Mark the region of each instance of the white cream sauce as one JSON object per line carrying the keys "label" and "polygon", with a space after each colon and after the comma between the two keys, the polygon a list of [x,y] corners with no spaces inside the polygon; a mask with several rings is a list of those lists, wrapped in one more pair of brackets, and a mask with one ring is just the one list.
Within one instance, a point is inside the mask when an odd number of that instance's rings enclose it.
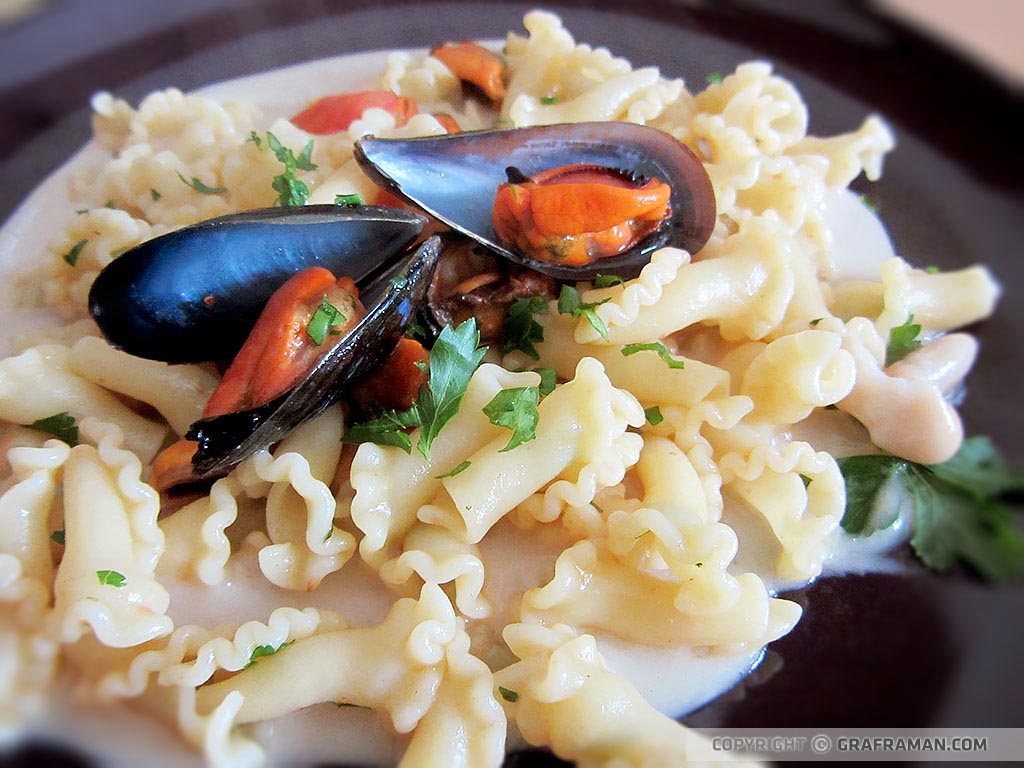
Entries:
{"label": "white cream sauce", "polygon": [[[244,548],[230,562],[224,583],[206,588],[161,578],[171,593],[170,614],[177,626],[193,622],[209,627],[252,620],[266,621],[271,611],[282,605],[339,611],[353,627],[374,624],[383,617],[392,598],[387,588],[357,557],[310,594],[276,589],[259,574],[254,548]],[[405,743],[380,716],[369,710],[320,705],[245,728],[264,745],[272,764],[285,765],[339,761],[395,763]],[[631,680],[654,706],[672,716],[684,715],[728,690],[759,664],[762,652],[724,657],[683,650],[633,646],[610,637],[597,637],[609,667]],[[36,733],[83,750],[110,766],[197,766],[202,759],[166,728],[132,710],[132,702],[114,707],[86,705],[65,699],[57,701]],[[0,353],[11,354],[17,334],[41,322],[52,322],[44,312],[26,310],[12,275],[25,269],[74,214],[66,192],[72,172],[102,158],[100,150],[91,144],[43,183],[0,230],[0,278],[0,315],[7,331],[0,341]],[[263,108],[268,124],[274,115],[291,114],[319,95],[374,87],[385,64],[385,53],[367,53],[313,62],[209,86],[200,93],[219,99],[248,99]],[[518,612],[518,594],[551,579],[555,557],[565,545],[556,533],[520,532],[503,522],[480,544],[489,566],[484,594],[495,605],[492,622],[470,622],[470,637],[493,635]],[[877,266],[894,252],[881,222],[848,190],[831,190],[826,197],[825,214],[834,234],[832,254],[836,277],[857,278],[877,275]],[[825,574],[895,570],[884,553],[907,537],[906,503],[895,500],[899,513],[895,526],[857,541],[841,535]],[[855,426],[827,418],[843,414],[827,414],[825,419],[802,425],[799,437],[846,456],[866,440]],[[757,531],[758,522],[737,508],[726,512],[743,543],[737,564],[765,572],[771,545],[755,550],[749,543],[772,538]],[[485,659],[497,666],[512,659]],[[516,735],[510,736],[510,748],[517,746]]]}

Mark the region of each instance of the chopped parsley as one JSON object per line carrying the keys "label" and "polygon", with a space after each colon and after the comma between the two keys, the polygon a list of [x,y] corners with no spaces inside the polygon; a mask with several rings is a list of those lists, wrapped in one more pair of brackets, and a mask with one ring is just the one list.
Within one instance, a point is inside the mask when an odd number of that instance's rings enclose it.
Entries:
{"label": "chopped parsley", "polygon": [[83,239],[74,244],[69,251],[64,254],[62,258],[69,265],[73,267],[76,265],[82,252],[88,241],[87,239]]}
{"label": "chopped parsley", "polygon": [[262,140],[258,133],[254,130],[252,130],[247,141],[254,143],[258,150],[262,150]]}
{"label": "chopped parsley", "polygon": [[820,317],[814,319],[810,321],[810,325],[813,327],[818,325],[824,318]]}
{"label": "chopped parsley", "polygon": [[540,375],[541,381],[538,388],[541,396],[544,397],[548,395],[554,390],[557,383],[557,375],[555,369],[549,367],[535,368],[534,371]]}
{"label": "chopped parsley", "polygon": [[924,272],[931,275],[937,274],[940,272],[940,268],[935,265],[931,265],[924,267]]}
{"label": "chopped parsley", "polygon": [[334,204],[339,206],[352,207],[356,207],[364,204],[363,198],[358,193],[354,193],[350,194],[339,194],[335,196]]}
{"label": "chopped parsley", "polygon": [[893,327],[890,331],[888,344],[886,349],[885,366],[887,368],[910,354],[922,346],[919,336],[922,329],[921,325],[913,323],[914,315],[910,314],[906,322],[902,325]]}
{"label": "chopped parsley", "polygon": [[122,574],[116,571],[110,570],[99,570],[95,572],[101,585],[109,585],[118,588],[122,588],[126,582],[126,577]]}
{"label": "chopped parsley", "polygon": [[859,199],[862,204],[866,208],[872,213],[876,213],[877,209],[875,205],[870,202],[868,198],[864,194],[860,194]]}
{"label": "chopped parsley", "polygon": [[187,186],[202,194],[211,195],[224,193],[228,190],[223,187],[210,187],[205,184],[197,177],[192,177],[191,182],[187,179],[178,171],[178,178]]}
{"label": "chopped parsley", "polygon": [[948,572],[958,562],[963,562],[988,581],[1005,582],[1024,574],[1024,536],[1015,524],[1012,508],[1004,502],[1003,497],[1024,492],[1024,472],[1008,464],[998,453],[988,438],[976,437],[965,440],[957,454],[947,462],[935,465],[922,465],[889,455],[864,455],[838,459],[846,483],[847,501],[842,526],[850,534],[865,535],[892,524],[895,518],[879,521],[874,519],[874,507],[881,489],[893,482],[909,497],[914,517],[914,531],[910,544],[925,566],[940,572]]}
{"label": "chopped parsley", "polygon": [[373,419],[350,427],[344,435],[344,441],[350,443],[373,442],[380,445],[396,446],[407,452],[411,452],[411,440],[405,430],[415,427],[421,428],[417,448],[424,457],[429,459],[430,445],[448,422],[457,414],[470,379],[486,352],[486,348],[479,348],[479,332],[474,318],[470,318],[454,329],[448,325],[442,330],[431,351],[429,363],[429,377],[427,385],[421,388],[413,407],[404,412],[386,411]]}
{"label": "chopped parsley", "polygon": [[162,197],[161,193],[152,187],[150,190],[150,194],[153,201],[159,201]]}
{"label": "chopped parsley", "polygon": [[655,426],[661,423],[664,419],[659,406],[653,406],[644,410],[646,420],[650,425]]}
{"label": "chopped parsley", "polygon": [[620,276],[612,275],[596,274],[594,281],[594,287],[599,289],[611,287],[617,285],[623,285],[625,281]]}
{"label": "chopped parsley", "polygon": [[533,359],[538,360],[540,356],[533,344],[544,341],[544,329],[532,316],[539,314],[545,314],[548,310],[548,300],[542,296],[533,296],[518,299],[508,308],[504,324],[502,352],[506,354],[515,350],[521,351]]}
{"label": "chopped parsley", "polygon": [[652,351],[657,353],[670,369],[681,369],[685,368],[685,361],[676,359],[671,355],[662,343],[658,342],[650,342],[648,343],[636,343],[625,346],[621,349],[622,355],[627,357],[642,351]]}
{"label": "chopped parsley", "polygon": [[63,546],[65,543],[65,530],[62,529],[53,531],[50,536],[51,540],[58,544]]}
{"label": "chopped parsley", "polygon": [[428,336],[427,330],[422,325],[415,323],[408,326],[405,332],[405,336],[411,339],[417,340],[426,340]]}
{"label": "chopped parsley", "polygon": [[808,476],[801,473],[799,476],[805,488],[809,487],[809,486],[813,480],[812,478]]}
{"label": "chopped parsley", "polygon": [[309,194],[309,187],[296,177],[296,170],[313,171],[318,166],[312,162],[313,140],[307,142],[297,158],[291,149],[283,145],[275,135],[268,131],[266,135],[267,145],[274,153],[276,157],[284,166],[284,171],[273,178],[272,187],[278,194],[277,204],[284,207],[299,206],[305,204]]}
{"label": "chopped parsley", "polygon": [[506,452],[536,438],[536,428],[539,421],[537,406],[540,399],[539,387],[519,387],[500,391],[482,410],[492,424],[512,430],[512,436],[506,446],[499,452]]}
{"label": "chopped parsley", "polygon": [[67,412],[62,412],[38,420],[25,426],[51,435],[73,447],[79,444],[79,430],[74,418]]}
{"label": "chopped parsley", "polygon": [[270,645],[260,645],[255,647],[252,652],[249,660],[243,669],[247,669],[257,662],[261,658],[272,656],[284,648],[294,643],[296,640],[291,640],[277,647]]}
{"label": "chopped parsley", "polygon": [[713,72],[706,75],[706,80],[708,85],[712,85],[721,84],[724,78],[722,74],[717,72]]}
{"label": "chopped parsley", "polygon": [[468,460],[464,460],[449,471],[440,475],[435,476],[435,479],[443,479],[453,477],[459,474],[467,469],[471,466],[471,462]]}
{"label": "chopped parsley", "polygon": [[320,305],[314,312],[307,325],[306,332],[310,339],[317,345],[321,345],[332,328],[346,322],[345,316],[335,307],[330,303],[326,294],[324,294]]}
{"label": "chopped parsley", "polygon": [[587,303],[582,301],[579,291],[575,288],[567,285],[563,285],[558,300],[558,313],[570,315],[575,319],[582,317],[607,341],[609,340],[607,328],[604,322],[595,312],[596,307],[609,301],[609,297],[597,302]]}
{"label": "chopped parsley", "polygon": [[518,701],[520,695],[518,692],[509,689],[502,686],[498,686],[499,693],[504,700],[511,703],[514,703]]}
{"label": "chopped parsley", "polygon": [[559,97],[552,95],[544,95],[546,96],[541,96],[539,101],[543,105],[555,105],[560,103]]}

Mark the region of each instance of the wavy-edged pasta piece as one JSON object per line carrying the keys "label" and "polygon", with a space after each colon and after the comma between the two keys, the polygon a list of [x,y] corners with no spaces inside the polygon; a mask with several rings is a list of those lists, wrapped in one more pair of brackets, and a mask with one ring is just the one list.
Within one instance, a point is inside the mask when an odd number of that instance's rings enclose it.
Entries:
{"label": "wavy-edged pasta piece", "polygon": [[71,365],[71,353],[68,348],[55,345],[41,345],[0,361],[0,418],[18,424],[28,424],[66,411],[78,421],[91,417],[117,426],[125,438],[126,447],[138,456],[147,465],[159,449],[167,433],[166,427],[139,415],[103,389],[73,372]]}
{"label": "wavy-edged pasta piece", "polygon": [[820,575],[824,561],[830,554],[845,507],[846,497],[844,480],[837,464],[829,453],[814,450],[809,443],[795,441],[781,448],[764,442],[745,451],[724,453],[720,461],[724,487],[742,499],[768,523],[782,549],[774,566],[777,573],[783,579],[808,580]]}
{"label": "wavy-edged pasta piece", "polygon": [[131,647],[170,633],[174,624],[166,614],[170,595],[155,579],[155,566],[164,548],[163,535],[157,524],[159,497],[155,491],[140,480],[141,464],[135,455],[122,448],[118,428],[87,418],[80,427],[97,441],[98,448],[83,444],[72,448],[63,469],[64,554],[56,576],[54,618],[62,643],[77,642],[88,626],[103,645],[119,648]]}
{"label": "wavy-edged pasta piece", "polygon": [[486,664],[470,654],[470,637],[461,631],[445,648],[445,671],[434,702],[416,727],[398,768],[417,768],[421,766],[444,766],[448,768],[497,768],[503,764],[507,725],[504,711],[496,698],[493,674]]}
{"label": "wavy-edged pasta piece", "polygon": [[925,332],[947,331],[985,319],[991,315],[1001,292],[1000,287],[986,266],[975,266],[960,270],[932,274],[923,270],[913,268],[899,257],[887,260],[880,268],[882,287],[883,310],[876,323],[879,332],[886,335],[892,327],[904,324],[913,315],[913,323],[920,324]]}
{"label": "wavy-edged pasta piece", "polygon": [[239,693],[246,699],[237,716],[238,724],[266,719],[320,702],[344,702],[386,711],[398,733],[410,732],[434,703],[444,670],[446,648],[462,631],[450,602],[438,585],[426,584],[417,600],[405,597],[396,602],[382,623],[372,628],[337,630],[304,638],[229,678],[200,688],[197,698],[199,712],[213,711],[233,693]]}
{"label": "wavy-edged pasta piece", "polygon": [[256,768],[264,764],[265,754],[261,746],[252,740],[243,736],[235,726],[245,701],[244,696],[237,692],[230,692],[211,713],[201,714],[197,711],[196,690],[190,687],[179,688],[177,720],[183,734],[193,745],[201,750],[208,764],[216,768]]}
{"label": "wavy-edged pasta piece", "polygon": [[231,554],[231,545],[224,531],[236,521],[238,514],[238,498],[242,493],[242,486],[234,476],[218,479],[212,486],[208,495],[196,500],[160,521],[160,526],[164,533],[166,550],[158,565],[158,573],[184,581],[197,580],[208,585],[218,584],[223,581],[228,560]]}
{"label": "wavy-edged pasta piece", "polygon": [[461,98],[461,85],[457,77],[439,60],[431,55],[417,60],[410,53],[396,52],[388,55],[385,71],[381,79],[382,87],[397,95],[414,99],[420,105],[446,105],[459,102]]}
{"label": "wavy-edged pasta piece", "polygon": [[532,745],[549,747],[555,754],[583,768],[664,768],[689,765],[691,760],[698,764],[715,764],[716,759],[735,764],[728,756],[717,758],[698,735],[651,707],[629,681],[609,671],[593,636],[577,634],[565,624],[552,627],[523,623],[510,625],[504,631],[505,640],[520,661],[495,673],[495,683],[518,696],[504,706],[526,740]]}
{"label": "wavy-edged pasta piece", "polygon": [[853,357],[842,347],[843,335],[825,330],[808,330],[778,338],[764,347],[745,369],[739,390],[740,394],[750,397],[755,405],[751,418],[781,424],[792,424],[804,419],[816,408],[835,404],[847,396],[853,389],[857,372]]}
{"label": "wavy-edged pasta piece", "polygon": [[[481,410],[502,389],[537,385],[540,379],[536,373],[512,373],[492,364],[483,364],[473,374],[458,413],[431,444],[429,461],[415,450],[407,454],[399,448],[380,446],[370,443],[360,445],[352,463],[351,484],[356,491],[351,507],[351,519],[364,535],[359,545],[360,556],[369,563],[378,567],[384,562],[399,557],[401,540],[416,521],[416,512],[442,490],[442,481],[439,476],[449,472],[468,456],[504,434],[507,442],[507,431],[490,423]],[[413,432],[413,443],[418,439]]]}
{"label": "wavy-edged pasta piece", "polygon": [[328,485],[333,479],[341,452],[344,417],[340,406],[335,406],[314,419],[299,426],[284,438],[272,456],[268,450],[259,451],[246,462],[260,479],[273,484],[267,495],[266,509],[267,531],[272,543],[259,552],[260,569],[269,581],[282,588],[308,591],[314,589],[326,575],[340,569],[355,551],[355,537],[333,525],[337,503]]}
{"label": "wavy-edged pasta piece", "polygon": [[42,713],[48,705],[52,686],[57,675],[58,644],[44,633],[33,631],[24,631],[17,628],[7,610],[4,580],[12,572],[10,556],[0,554],[0,743],[9,744],[22,735],[26,725]]}
{"label": "wavy-edged pasta piece", "polygon": [[108,390],[125,395],[154,407],[165,419],[178,436],[183,436],[193,422],[201,418],[203,409],[217,385],[218,377],[198,365],[170,365],[158,361],[139,358],[116,349],[99,337],[85,337],[71,347],[70,370],[83,378]]}
{"label": "wavy-edged pasta piece", "polygon": [[415,573],[423,583],[454,584],[456,606],[463,615],[475,619],[482,619],[491,615],[492,605],[481,593],[484,582],[484,565],[477,547],[456,536],[446,528],[416,522],[405,536],[400,557],[382,564],[379,572],[384,581],[394,586],[408,583]]}
{"label": "wavy-edged pasta piece", "polygon": [[895,148],[895,139],[887,124],[878,116],[870,115],[857,131],[832,137],[805,137],[786,149],[787,153],[794,156],[811,155],[825,158],[828,162],[827,183],[834,187],[846,187],[863,171],[868,179],[874,181],[881,177],[884,156]]}
{"label": "wavy-edged pasta piece", "polygon": [[578,364],[574,378],[547,396],[539,405],[536,438],[506,452],[507,431],[469,456],[470,466],[454,476],[442,479],[444,494],[416,513],[421,521],[443,526],[476,544],[499,519],[543,488],[543,499],[537,511],[542,522],[554,521],[566,507],[589,505],[598,489],[620,483],[628,467],[636,462],[643,439],[626,431],[629,426],[639,427],[644,420],[642,407],[630,393],[614,388],[599,362],[587,357]]}

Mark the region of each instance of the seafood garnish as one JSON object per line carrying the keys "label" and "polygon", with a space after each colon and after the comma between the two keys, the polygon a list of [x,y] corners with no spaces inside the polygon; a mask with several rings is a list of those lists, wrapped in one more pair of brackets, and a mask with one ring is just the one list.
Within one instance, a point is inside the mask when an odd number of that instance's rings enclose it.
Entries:
{"label": "seafood garnish", "polygon": [[[453,135],[401,140],[366,137],[357,142],[354,155],[365,172],[379,185],[506,258],[561,280],[590,280],[598,273],[629,278],[637,276],[655,249],[668,244],[696,253],[709,238],[716,219],[714,192],[702,163],[691,150],[661,130],[627,123],[602,122],[461,133]],[[670,214],[656,229],[620,254],[578,265],[540,260],[504,244],[494,229],[492,215],[497,188],[506,181],[506,169],[511,166],[530,179],[550,169],[579,164],[617,170],[636,179],[657,179],[671,187]]]}

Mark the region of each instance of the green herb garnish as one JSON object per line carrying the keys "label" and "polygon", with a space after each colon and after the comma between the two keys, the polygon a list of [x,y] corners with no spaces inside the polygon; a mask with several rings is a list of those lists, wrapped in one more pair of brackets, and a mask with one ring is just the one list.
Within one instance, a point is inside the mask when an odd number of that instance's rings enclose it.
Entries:
{"label": "green herb garnish", "polygon": [[318,167],[310,160],[313,149],[313,139],[308,141],[297,158],[291,149],[283,145],[275,135],[268,131],[266,135],[267,145],[274,153],[276,157],[284,166],[284,171],[273,178],[272,187],[278,194],[277,204],[284,207],[304,205],[309,195],[309,187],[296,177],[296,170],[312,171]]}
{"label": "green herb garnish", "polygon": [[331,329],[346,322],[346,318],[339,310],[330,303],[326,294],[324,294],[321,305],[316,309],[308,322],[306,332],[310,339],[317,345],[321,345]]}
{"label": "green herb garnish", "polygon": [[162,196],[160,192],[153,188],[151,188],[150,191],[151,199],[154,201],[159,201]]}
{"label": "green herb garnish", "polygon": [[252,130],[247,141],[254,143],[258,150],[262,150],[262,140],[258,133],[254,130]]}
{"label": "green herb garnish", "polygon": [[500,452],[510,451],[522,444],[536,438],[536,429],[539,419],[537,407],[540,399],[539,387],[519,387],[500,391],[482,410],[492,424],[510,429],[513,433],[508,443]]}
{"label": "green herb garnish", "polygon": [[517,299],[507,310],[504,326],[504,338],[502,348],[502,352],[506,354],[515,350],[521,351],[533,359],[538,360],[540,356],[533,344],[544,341],[544,329],[532,316],[539,314],[545,314],[548,310],[548,299],[542,296],[533,296]]}
{"label": "green herb garnish", "polygon": [[913,323],[914,315],[910,314],[906,322],[902,325],[893,327],[890,331],[885,360],[885,367],[887,368],[905,357],[922,346],[919,336],[922,329],[921,325]]}
{"label": "green herb garnish", "polygon": [[935,265],[931,265],[924,267],[924,272],[931,275],[937,274],[941,271],[939,267]]}
{"label": "green herb garnish", "polygon": [[721,84],[724,78],[722,74],[717,72],[711,72],[706,77],[707,84],[710,85]]}
{"label": "green herb garnish", "polygon": [[519,693],[513,690],[500,686],[498,686],[499,693],[504,700],[511,703],[517,702],[519,698]]}
{"label": "green herb garnish", "polygon": [[558,313],[570,315],[575,319],[582,317],[607,341],[609,340],[607,328],[604,322],[595,312],[595,308],[611,300],[606,298],[596,302],[588,303],[582,302],[579,291],[575,288],[567,285],[563,285],[558,300]]}
{"label": "green herb garnish", "polygon": [[658,342],[649,342],[647,343],[637,343],[624,346],[621,350],[622,355],[627,357],[642,351],[652,351],[657,353],[670,369],[681,369],[685,368],[685,361],[676,359],[671,355],[662,343]]}
{"label": "green herb garnish", "polygon": [[560,103],[560,99],[556,96],[552,95],[544,95],[546,96],[541,96],[539,100],[542,105],[554,105]]}
{"label": "green herb garnish", "polygon": [[63,255],[63,260],[72,267],[76,266],[78,260],[84,248],[89,240],[83,239],[74,244],[68,252]]}
{"label": "green herb garnish", "polygon": [[874,204],[872,204],[864,194],[859,194],[858,198],[865,208],[867,208],[870,212],[874,213],[878,212]]}
{"label": "green herb garnish", "polygon": [[116,571],[110,570],[99,570],[95,572],[101,585],[109,585],[118,588],[122,588],[126,582],[126,577],[122,574]]}
{"label": "green herb garnish", "polygon": [[611,287],[617,285],[623,285],[625,281],[621,277],[614,275],[596,274],[594,281],[594,287],[599,289]]}
{"label": "green herb garnish", "polygon": [[842,527],[851,534],[866,535],[891,524],[895,518],[879,521],[873,519],[874,506],[882,488],[890,483],[897,483],[901,491],[909,496],[914,516],[914,532],[910,544],[925,565],[936,571],[947,572],[959,561],[965,563],[990,582],[1006,582],[1024,573],[1024,536],[1014,523],[1012,508],[1003,502],[1003,497],[1024,492],[1024,472],[1008,464],[998,453],[988,438],[976,437],[965,440],[957,454],[947,462],[935,465],[921,465],[890,455],[866,455],[838,459],[846,483],[847,501]]}
{"label": "green herb garnish", "polygon": [[53,531],[50,536],[51,540],[58,544],[63,546],[65,543],[65,530],[62,529]]}
{"label": "green herb garnish", "polygon": [[557,375],[554,368],[546,367],[533,369],[540,375],[541,381],[538,388],[541,396],[544,397],[550,394],[555,388],[557,384]]}
{"label": "green herb garnish", "polygon": [[291,640],[277,647],[270,645],[261,645],[254,648],[251,654],[248,662],[243,669],[247,669],[257,662],[259,659],[271,656],[275,654],[284,648],[294,643],[296,640]]}
{"label": "green herb garnish", "polygon": [[197,177],[192,177],[191,182],[187,179],[178,171],[178,178],[187,186],[202,194],[211,195],[223,193],[228,190],[223,187],[210,187],[205,184]]}
{"label": "green herb garnish", "polygon": [[644,410],[646,420],[650,425],[655,426],[661,423],[664,419],[659,406],[653,406]]}
{"label": "green herb garnish", "polygon": [[459,474],[471,466],[471,462],[468,460],[464,460],[449,471],[440,475],[435,476],[435,479],[443,479],[453,477]]}
{"label": "green herb garnish", "polygon": [[364,202],[362,196],[356,193],[350,194],[339,194],[335,196],[334,204],[339,206],[352,207],[362,206]]}
{"label": "green herb garnish", "polygon": [[79,444],[79,430],[74,418],[67,412],[62,412],[38,420],[25,426],[51,435],[73,447]]}

